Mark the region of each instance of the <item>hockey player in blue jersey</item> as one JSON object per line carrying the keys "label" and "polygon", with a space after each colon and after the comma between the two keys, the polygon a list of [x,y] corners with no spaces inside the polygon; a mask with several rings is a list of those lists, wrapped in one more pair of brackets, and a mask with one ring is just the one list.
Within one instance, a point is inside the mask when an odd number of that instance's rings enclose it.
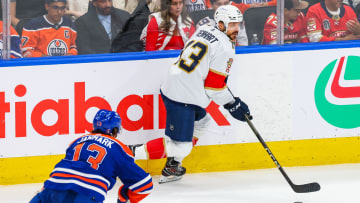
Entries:
{"label": "hockey player in blue jersey", "polygon": [[55,167],[51,173],[49,179],[45,181],[43,189],[29,203],[36,203],[40,202],[45,203],[86,203],[103,202],[107,193],[114,186],[117,177],[121,180],[123,184],[119,189],[117,203],[123,203],[128,202],[135,203],[140,201],[152,192],[153,184],[151,176],[142,169],[134,162],[134,158],[130,149],[125,145],[116,139],[121,127],[121,118],[115,111],[99,110],[95,116],[93,122],[94,129],[92,133],[80,137],[73,141],[67,149],[65,157]]}

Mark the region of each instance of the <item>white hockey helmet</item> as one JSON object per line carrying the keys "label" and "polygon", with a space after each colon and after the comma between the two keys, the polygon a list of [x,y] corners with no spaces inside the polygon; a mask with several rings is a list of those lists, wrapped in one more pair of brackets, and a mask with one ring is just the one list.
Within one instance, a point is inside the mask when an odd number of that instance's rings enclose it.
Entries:
{"label": "white hockey helmet", "polygon": [[214,18],[216,23],[216,27],[219,28],[218,26],[220,21],[222,21],[223,22],[226,29],[227,29],[229,23],[232,22],[242,22],[243,20],[243,16],[241,12],[237,7],[230,5],[222,5],[224,6],[220,6],[216,11],[214,15]]}

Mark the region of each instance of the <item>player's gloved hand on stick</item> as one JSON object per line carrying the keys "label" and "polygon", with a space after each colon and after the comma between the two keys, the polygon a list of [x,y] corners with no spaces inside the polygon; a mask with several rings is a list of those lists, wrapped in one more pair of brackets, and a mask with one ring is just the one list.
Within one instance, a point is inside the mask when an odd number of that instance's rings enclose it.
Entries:
{"label": "player's gloved hand on stick", "polygon": [[246,114],[248,115],[250,120],[253,118],[250,116],[250,112],[248,107],[247,104],[242,101],[241,101],[239,97],[234,97],[235,101],[235,102],[231,104],[229,103],[224,105],[224,108],[227,109],[234,118],[241,121],[246,121],[244,114]]}

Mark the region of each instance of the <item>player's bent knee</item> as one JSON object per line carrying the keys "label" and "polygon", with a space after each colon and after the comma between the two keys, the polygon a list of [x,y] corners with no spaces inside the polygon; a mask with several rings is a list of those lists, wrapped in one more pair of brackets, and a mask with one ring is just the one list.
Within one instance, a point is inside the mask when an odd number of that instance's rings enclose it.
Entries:
{"label": "player's bent knee", "polygon": [[207,113],[206,116],[204,116],[201,120],[197,121],[194,122],[194,137],[200,138],[203,134],[204,135],[207,129],[210,124],[211,119],[209,115]]}

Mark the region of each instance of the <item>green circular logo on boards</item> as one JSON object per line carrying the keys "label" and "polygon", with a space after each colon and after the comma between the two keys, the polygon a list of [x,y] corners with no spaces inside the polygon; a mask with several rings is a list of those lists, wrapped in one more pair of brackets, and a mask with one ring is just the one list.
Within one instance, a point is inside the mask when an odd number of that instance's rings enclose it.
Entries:
{"label": "green circular logo on boards", "polygon": [[317,109],[322,118],[332,125],[341,128],[349,129],[352,128],[360,127],[360,57],[356,56],[345,56],[333,61],[328,64],[321,73],[318,78],[315,87],[314,96]]}

